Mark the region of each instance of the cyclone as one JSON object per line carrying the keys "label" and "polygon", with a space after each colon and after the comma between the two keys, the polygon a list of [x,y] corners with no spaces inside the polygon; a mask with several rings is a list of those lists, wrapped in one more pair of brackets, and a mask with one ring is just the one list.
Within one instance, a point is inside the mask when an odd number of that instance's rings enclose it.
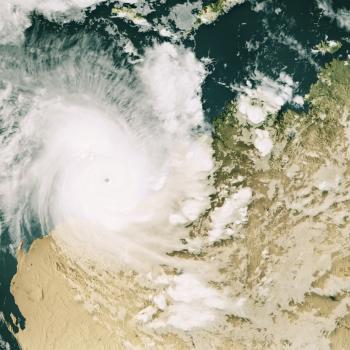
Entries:
{"label": "cyclone", "polygon": [[2,161],[1,201],[6,223],[9,227],[12,241],[17,243],[30,239],[32,234],[44,235],[60,226],[64,226],[59,238],[68,245],[98,256],[106,256],[105,251],[120,257],[143,251],[145,256],[153,256],[176,248],[187,225],[197,218],[207,207],[212,189],[209,178],[213,167],[210,131],[204,119],[201,103],[201,85],[205,75],[205,68],[191,52],[171,44],[156,44],[145,51],[144,56],[132,70],[107,64],[109,57],[103,57],[103,65],[86,57],[81,65],[70,59],[63,60],[53,68],[32,66],[36,76],[25,70],[14,80],[3,81],[2,102],[6,107],[1,112],[7,114],[5,131],[1,136]]}

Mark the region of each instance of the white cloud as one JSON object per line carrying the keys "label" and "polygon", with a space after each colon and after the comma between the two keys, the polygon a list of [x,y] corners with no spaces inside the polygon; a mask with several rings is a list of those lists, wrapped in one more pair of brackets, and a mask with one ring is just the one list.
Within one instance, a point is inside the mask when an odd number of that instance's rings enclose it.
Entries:
{"label": "white cloud", "polygon": [[273,147],[273,143],[271,139],[268,131],[259,129],[255,129],[255,136],[254,145],[258,150],[263,157],[266,156],[271,153]]}
{"label": "white cloud", "polygon": [[294,89],[297,85],[289,75],[282,72],[277,80],[275,81],[256,70],[253,79],[256,83],[255,88],[249,80],[246,85],[238,87],[237,89],[240,93],[237,101],[238,111],[240,115],[244,117],[253,124],[261,124],[270,113],[276,113],[287,102],[291,102],[293,99]]}
{"label": "white cloud", "polygon": [[220,207],[215,208],[211,215],[211,225],[210,229],[208,233],[210,241],[216,241],[221,239],[225,237],[231,236],[235,232],[235,228],[239,225],[246,222],[248,217],[248,209],[247,207],[251,200],[252,196],[252,192],[250,188],[242,188],[231,196],[225,199],[223,205]]}
{"label": "white cloud", "polygon": [[332,1],[328,0],[318,0],[318,6],[322,11],[324,15],[336,21],[339,27],[346,29],[348,31],[350,31],[350,11],[344,8],[340,9],[336,11],[334,10],[332,5]]}
{"label": "white cloud", "polygon": [[172,305],[169,306],[167,310],[168,315],[167,324],[179,329],[188,330],[198,327],[203,327],[216,319],[216,310],[225,310],[228,304],[226,300],[219,291],[207,286],[194,275],[189,273],[188,273],[173,277],[174,286],[169,287],[167,291],[172,300]]}
{"label": "white cloud", "polygon": [[[12,111],[8,111],[5,120],[19,123],[18,128],[5,140],[6,133],[2,133],[2,159],[0,163],[3,179],[0,186],[0,196],[14,239],[19,240],[23,237],[22,228],[34,218],[39,221],[45,233],[61,224],[70,228],[56,231],[56,238],[84,255],[105,258],[110,257],[146,266],[147,256],[153,259],[167,251],[178,248],[180,239],[186,232],[183,225],[195,220],[209,204],[209,196],[212,190],[208,177],[213,167],[211,140],[211,135],[205,122],[201,102],[201,85],[205,75],[205,69],[192,52],[169,44],[162,44],[146,50],[143,60],[132,73],[127,73],[121,69],[108,72],[106,60],[102,65],[90,64],[87,57],[82,66],[66,60],[57,72],[43,71],[38,82],[32,76],[26,89],[31,94],[21,93],[18,108],[23,103],[30,107],[21,119]],[[11,90],[3,90],[5,107],[9,103],[6,99]],[[28,74],[17,70],[16,74]],[[79,77],[77,87],[75,75]],[[132,258],[137,253],[138,259]]]}
{"label": "white cloud", "polygon": [[37,11],[41,13],[49,19],[59,18],[64,14],[65,18],[78,19],[82,15],[81,10],[88,7],[101,2],[105,0],[57,0],[53,1],[45,0],[2,0],[0,8],[0,44],[12,43],[16,43],[22,39],[24,30],[29,27],[31,23],[29,17],[29,16],[32,11]]}

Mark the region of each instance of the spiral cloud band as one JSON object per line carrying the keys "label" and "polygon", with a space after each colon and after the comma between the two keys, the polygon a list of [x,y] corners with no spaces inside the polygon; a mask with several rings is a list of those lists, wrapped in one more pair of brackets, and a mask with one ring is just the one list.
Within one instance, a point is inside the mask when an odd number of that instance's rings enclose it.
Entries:
{"label": "spiral cloud band", "polygon": [[1,166],[5,175],[1,187],[1,199],[14,242],[23,239],[33,222],[37,222],[44,235],[62,224],[74,226],[75,230],[64,230],[60,238],[68,244],[87,247],[105,249],[116,255],[137,249],[154,254],[161,251],[175,248],[185,225],[196,219],[208,205],[211,188],[208,178],[213,166],[210,134],[204,120],[201,104],[201,84],[205,76],[205,69],[190,51],[166,43],[146,50],[143,60],[131,73],[120,68],[103,75],[96,64],[82,70],[68,61],[58,67],[55,72],[48,70],[40,73],[40,84],[27,77],[29,92],[20,93],[17,87],[8,83],[2,94],[3,102],[8,105],[15,95],[18,103],[23,104],[22,117],[10,110],[12,124],[18,124],[13,133],[2,134],[2,151],[4,155]]}

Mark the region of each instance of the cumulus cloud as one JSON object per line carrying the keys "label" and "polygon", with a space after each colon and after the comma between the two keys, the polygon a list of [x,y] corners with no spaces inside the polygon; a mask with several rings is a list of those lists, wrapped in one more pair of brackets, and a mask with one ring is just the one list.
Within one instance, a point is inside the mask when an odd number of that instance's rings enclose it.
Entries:
{"label": "cumulus cloud", "polygon": [[253,86],[252,81],[247,81],[247,84],[236,88],[239,92],[239,96],[237,101],[238,113],[245,118],[251,123],[256,125],[263,123],[269,113],[270,114],[278,112],[283,105],[288,102],[300,102],[301,98],[294,95],[294,89],[298,86],[289,75],[283,72],[282,72],[277,80],[273,80],[256,70],[252,79],[256,86]]}

